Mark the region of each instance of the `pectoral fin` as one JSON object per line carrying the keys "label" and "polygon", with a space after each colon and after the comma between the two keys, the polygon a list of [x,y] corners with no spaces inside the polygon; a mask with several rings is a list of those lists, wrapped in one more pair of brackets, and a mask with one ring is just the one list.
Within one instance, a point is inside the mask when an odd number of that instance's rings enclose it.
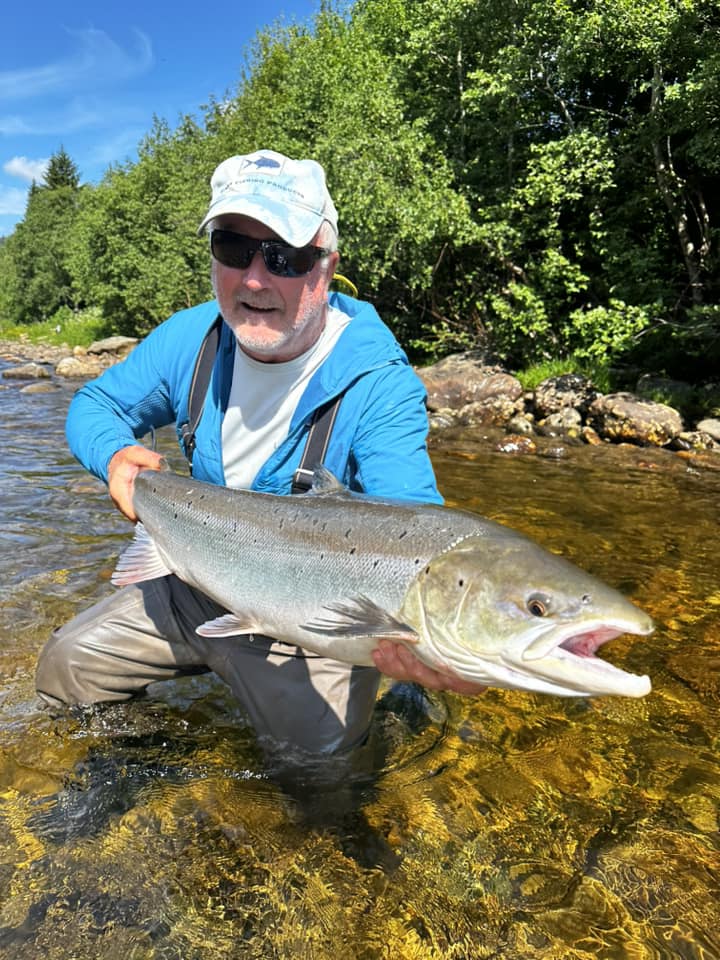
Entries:
{"label": "pectoral fin", "polygon": [[389,639],[408,644],[415,644],[419,642],[419,637],[413,628],[399,620],[364,595],[350,600],[324,605],[323,614],[302,625],[302,628],[310,632],[331,637]]}
{"label": "pectoral fin", "polygon": [[257,627],[250,617],[241,619],[234,614],[229,613],[213,620],[205,622],[196,628],[196,632],[202,636],[214,638],[241,635],[259,632]]}
{"label": "pectoral fin", "polygon": [[135,529],[135,536],[131,543],[120,556],[111,578],[112,584],[116,586],[125,586],[131,584],[159,578],[171,573],[157,549],[156,545],[146,530],[142,523],[137,523]]}

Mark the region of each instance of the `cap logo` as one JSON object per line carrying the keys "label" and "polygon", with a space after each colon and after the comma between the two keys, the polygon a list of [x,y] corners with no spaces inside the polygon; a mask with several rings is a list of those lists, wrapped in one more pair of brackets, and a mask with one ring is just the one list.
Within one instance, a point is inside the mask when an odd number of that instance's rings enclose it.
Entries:
{"label": "cap logo", "polygon": [[256,159],[245,158],[242,164],[242,169],[246,169],[250,167],[257,169],[277,169],[281,167],[281,163],[274,159],[262,156]]}

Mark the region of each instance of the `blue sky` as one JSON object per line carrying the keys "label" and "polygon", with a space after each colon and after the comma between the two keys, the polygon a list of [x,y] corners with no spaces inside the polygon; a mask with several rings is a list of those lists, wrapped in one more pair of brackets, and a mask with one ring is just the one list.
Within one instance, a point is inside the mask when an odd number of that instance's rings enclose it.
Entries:
{"label": "blue sky", "polygon": [[109,165],[134,158],[137,144],[151,128],[154,114],[166,120],[173,128],[184,113],[200,115],[199,107],[213,95],[218,98],[237,87],[244,55],[258,30],[275,23],[310,22],[319,9],[320,0],[236,0],[231,5],[162,0],[125,0],[121,3],[73,0],[65,4],[39,0],[26,7],[23,3],[7,4],[2,16],[0,72],[0,236],[8,234],[24,215],[27,193],[33,179],[41,179],[47,159],[62,146],[78,166],[82,182],[97,182]]}

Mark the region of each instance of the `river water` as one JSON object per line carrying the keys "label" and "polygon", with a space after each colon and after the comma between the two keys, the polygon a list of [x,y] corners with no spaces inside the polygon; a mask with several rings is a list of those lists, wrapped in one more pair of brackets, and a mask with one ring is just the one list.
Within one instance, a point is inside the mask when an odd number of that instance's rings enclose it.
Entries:
{"label": "river water", "polygon": [[560,447],[553,440],[535,455],[509,456],[476,431],[434,438],[431,453],[447,501],[516,527],[622,590],[653,616],[658,628],[651,638],[617,638],[602,654],[630,671],[650,674],[654,691],[643,700],[567,698],[494,690],[473,699],[385,688],[377,709],[375,740],[383,746],[373,775],[322,789],[314,771],[290,792],[277,785],[239,708],[211,674],[159,687],[144,701],[91,713],[53,717],[35,700],[33,678],[36,658],[51,629],[107,592],[115,558],[129,538],[130,527],[111,507],[104,490],[83,472],[66,450],[62,426],[72,387],[61,384],[49,393],[21,393],[21,381],[0,381],[1,443],[0,454],[0,958],[63,960],[216,960],[226,958],[435,960],[477,958],[720,958],[720,763],[718,752],[720,709],[720,460],[629,448]]}

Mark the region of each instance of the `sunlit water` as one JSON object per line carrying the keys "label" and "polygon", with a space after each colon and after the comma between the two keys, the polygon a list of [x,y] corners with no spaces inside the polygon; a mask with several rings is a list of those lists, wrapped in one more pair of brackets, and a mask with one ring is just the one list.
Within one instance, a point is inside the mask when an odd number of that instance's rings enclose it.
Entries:
{"label": "sunlit water", "polygon": [[621,589],[655,618],[658,631],[650,638],[617,638],[602,654],[627,669],[652,676],[653,693],[644,700],[570,699],[494,690],[476,698],[413,696],[409,689],[386,690],[376,713],[374,773],[343,776],[342,788],[318,785],[332,779],[326,770],[313,769],[291,790],[280,788],[239,708],[219,681],[208,675],[153,689],[149,699],[89,716],[50,717],[35,699],[33,677],[37,655],[52,628],[112,589],[107,580],[130,529],[66,450],[62,426],[71,390],[21,395],[19,382],[0,383],[0,532],[0,671],[0,958],[216,960],[220,958],[361,958],[715,958],[720,958],[720,762],[718,752],[720,701],[720,543],[717,535],[720,457],[699,459],[633,449],[546,446],[539,455],[508,456],[477,433],[433,439],[433,457],[447,501],[515,526]]}

